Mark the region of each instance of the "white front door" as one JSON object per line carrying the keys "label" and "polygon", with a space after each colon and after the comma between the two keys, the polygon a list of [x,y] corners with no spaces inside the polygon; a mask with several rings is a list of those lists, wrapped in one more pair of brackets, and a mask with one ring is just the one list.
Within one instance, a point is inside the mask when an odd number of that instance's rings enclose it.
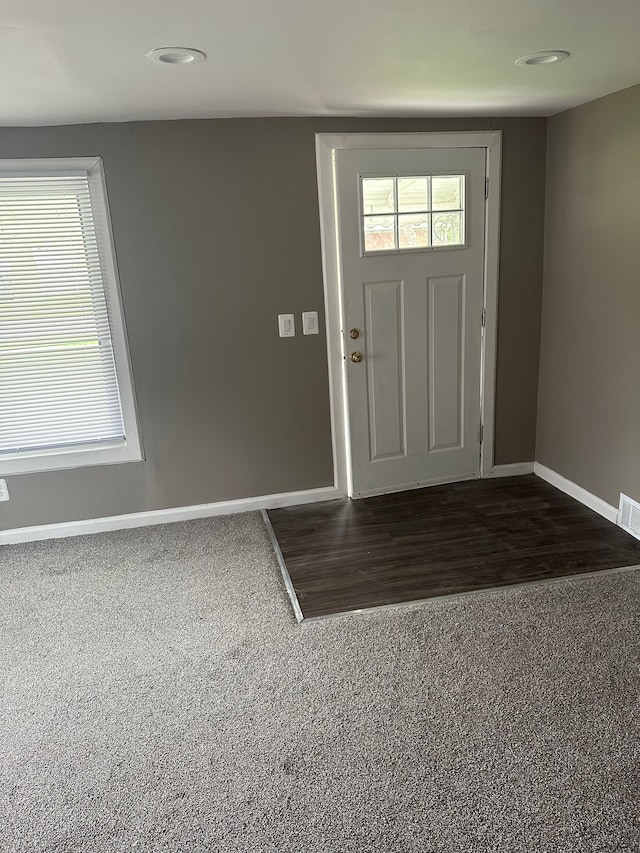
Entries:
{"label": "white front door", "polygon": [[337,150],[336,167],[340,254],[346,362],[348,423],[353,497],[480,476],[481,372],[485,226],[485,148],[431,149]]}

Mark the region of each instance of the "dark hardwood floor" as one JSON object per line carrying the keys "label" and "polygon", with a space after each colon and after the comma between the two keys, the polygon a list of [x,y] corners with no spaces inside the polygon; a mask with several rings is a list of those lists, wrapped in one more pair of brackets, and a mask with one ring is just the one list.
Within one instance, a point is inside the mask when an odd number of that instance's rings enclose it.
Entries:
{"label": "dark hardwood floor", "polygon": [[457,483],[355,501],[345,500],[267,511],[304,618],[318,617],[340,612],[581,573],[640,564],[640,541],[533,475],[518,477]]}

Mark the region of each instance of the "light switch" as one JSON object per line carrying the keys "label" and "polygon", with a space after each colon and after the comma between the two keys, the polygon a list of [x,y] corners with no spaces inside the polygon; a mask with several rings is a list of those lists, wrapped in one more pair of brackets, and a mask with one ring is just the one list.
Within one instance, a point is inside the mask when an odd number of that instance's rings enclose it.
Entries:
{"label": "light switch", "polygon": [[295,319],[294,314],[279,314],[278,319],[279,337],[290,337],[295,336]]}
{"label": "light switch", "polygon": [[314,335],[319,333],[318,318],[318,311],[311,311],[309,312],[302,312],[303,335]]}

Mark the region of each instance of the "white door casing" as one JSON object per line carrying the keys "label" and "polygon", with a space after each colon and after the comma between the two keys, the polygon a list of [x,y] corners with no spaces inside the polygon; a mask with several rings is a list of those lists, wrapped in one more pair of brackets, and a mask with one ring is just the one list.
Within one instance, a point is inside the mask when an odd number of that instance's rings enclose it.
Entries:
{"label": "white door casing", "polygon": [[[317,146],[336,489],[355,497],[486,475],[493,468],[493,441],[499,204],[500,133],[493,132],[449,134],[385,134],[317,135]],[[402,252],[362,253],[359,196],[360,176],[439,174],[466,174],[466,246]],[[364,360],[356,365],[347,358],[353,351],[363,352]],[[353,341],[348,334],[351,328],[361,329],[361,337]],[[485,440],[480,457],[479,429],[482,422]],[[490,191],[485,203],[485,174],[490,180]]]}

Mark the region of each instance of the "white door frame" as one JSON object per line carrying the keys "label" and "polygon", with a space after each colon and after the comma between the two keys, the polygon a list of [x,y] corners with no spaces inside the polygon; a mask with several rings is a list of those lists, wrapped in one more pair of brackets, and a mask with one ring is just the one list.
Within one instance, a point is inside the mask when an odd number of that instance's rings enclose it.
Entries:
{"label": "white door frame", "polygon": [[484,301],[485,318],[481,357],[481,415],[483,430],[480,476],[487,477],[494,467],[495,376],[496,364],[498,277],[500,225],[501,131],[468,131],[470,132],[316,134],[316,148],[328,362],[334,475],[334,484],[339,496],[352,495],[348,416],[342,289],[340,274],[338,231],[338,208],[335,190],[335,151],[345,149],[485,148],[486,153],[487,196],[485,206]]}

